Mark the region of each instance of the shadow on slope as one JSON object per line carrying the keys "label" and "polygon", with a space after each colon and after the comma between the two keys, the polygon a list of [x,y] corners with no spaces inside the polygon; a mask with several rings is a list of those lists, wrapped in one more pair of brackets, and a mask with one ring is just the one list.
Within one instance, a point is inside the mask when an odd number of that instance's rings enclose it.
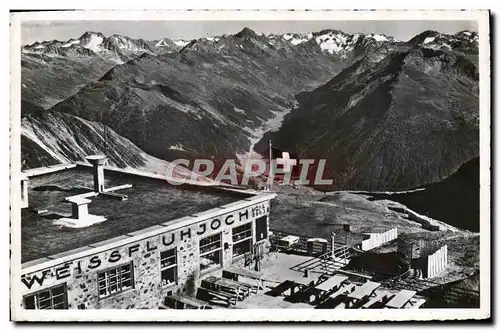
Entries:
{"label": "shadow on slope", "polygon": [[476,232],[479,232],[479,158],[474,158],[460,167],[454,174],[440,182],[430,184],[423,186],[426,190],[401,194],[371,194],[374,200],[386,199],[396,201],[405,205],[419,213],[447,223],[456,227]]}

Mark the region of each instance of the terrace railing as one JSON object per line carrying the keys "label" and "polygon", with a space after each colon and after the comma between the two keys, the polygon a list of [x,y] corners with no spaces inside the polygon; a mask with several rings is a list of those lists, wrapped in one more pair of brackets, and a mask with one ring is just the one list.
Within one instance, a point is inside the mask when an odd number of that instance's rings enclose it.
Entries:
{"label": "terrace railing", "polygon": [[[327,242],[326,252],[318,256],[315,256],[308,260],[291,267],[290,269],[293,270],[302,272],[308,270],[320,271],[323,274],[331,275],[347,264],[343,262],[351,256],[351,250],[345,245],[341,243],[335,243],[334,251],[335,255],[335,260],[332,256],[332,249],[331,242]],[[273,234],[270,239],[271,245],[275,251],[282,249],[279,244],[280,239],[290,235],[298,237],[299,241],[290,247],[284,248],[288,252],[303,255],[307,255],[307,241],[309,237],[272,229]]]}

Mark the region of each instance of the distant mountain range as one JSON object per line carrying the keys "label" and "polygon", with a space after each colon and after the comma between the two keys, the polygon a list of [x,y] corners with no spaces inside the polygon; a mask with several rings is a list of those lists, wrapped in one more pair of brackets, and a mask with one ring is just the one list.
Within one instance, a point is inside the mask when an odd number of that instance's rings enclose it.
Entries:
{"label": "distant mountain range", "polygon": [[389,36],[373,34],[347,34],[337,30],[327,30],[305,34],[260,35],[246,28],[238,33],[189,41],[164,39],[148,41],[115,35],[108,37],[96,32],[87,32],[77,39],[39,42],[22,47],[22,138],[24,167],[32,167],[49,162],[82,160],[85,153],[103,151],[103,125],[109,128],[110,136],[129,152],[126,158],[117,154],[110,159],[118,166],[138,168],[145,158],[168,160],[178,157],[241,157],[270,137],[282,147],[300,154],[326,158],[337,177],[333,188],[386,189],[402,189],[440,180],[448,176],[464,163],[478,155],[478,40],[476,32],[464,31],[451,36],[428,30],[404,43]]}

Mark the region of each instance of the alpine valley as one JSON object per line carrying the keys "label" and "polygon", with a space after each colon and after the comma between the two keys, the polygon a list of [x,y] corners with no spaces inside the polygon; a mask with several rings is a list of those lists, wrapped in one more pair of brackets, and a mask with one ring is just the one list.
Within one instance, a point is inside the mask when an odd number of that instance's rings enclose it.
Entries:
{"label": "alpine valley", "polygon": [[106,36],[96,32],[86,32],[79,39],[43,41],[22,47],[22,168],[33,168],[62,162],[85,161],[85,155],[108,152],[111,166],[161,172],[171,159],[202,157],[241,158],[253,151],[264,153],[269,138],[281,148],[292,151],[300,157],[325,158],[334,175],[333,190],[405,190],[444,180],[469,161],[479,156],[479,110],[478,37],[475,32],[465,31],[450,35],[428,30],[407,41],[399,41],[389,36],[374,34],[349,34],[336,30],[326,30],[304,34],[259,34],[247,28],[235,34],[188,40],[145,40],[116,35]]}

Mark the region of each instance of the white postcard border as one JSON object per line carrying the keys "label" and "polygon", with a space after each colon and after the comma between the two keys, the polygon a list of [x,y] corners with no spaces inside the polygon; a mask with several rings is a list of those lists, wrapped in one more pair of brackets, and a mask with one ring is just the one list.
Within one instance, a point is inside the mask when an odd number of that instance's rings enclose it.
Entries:
{"label": "white postcard border", "polygon": [[199,310],[195,313],[185,310],[129,310],[125,313],[121,310],[73,310],[39,311],[24,310],[12,304],[21,300],[19,291],[14,290],[21,286],[20,275],[21,258],[20,249],[21,232],[19,199],[20,195],[20,185],[11,185],[11,206],[10,215],[11,233],[11,318],[16,321],[354,321],[384,321],[477,319],[491,317],[491,275],[490,256],[491,252],[490,233],[491,226],[490,167],[490,138],[490,41],[489,12],[476,10],[466,11],[455,10],[439,11],[414,10],[336,11],[268,11],[245,10],[241,11],[169,11],[165,10],[155,11],[100,11],[52,12],[31,12],[11,14],[11,74],[10,78],[11,114],[11,133],[10,137],[11,149],[11,181],[20,175],[20,74],[21,22],[47,20],[81,21],[86,20],[285,20],[415,20],[473,20],[478,22],[480,73],[480,231],[483,235],[480,238],[480,309],[474,309],[362,310],[346,310],[334,315],[330,310],[294,309]]}

